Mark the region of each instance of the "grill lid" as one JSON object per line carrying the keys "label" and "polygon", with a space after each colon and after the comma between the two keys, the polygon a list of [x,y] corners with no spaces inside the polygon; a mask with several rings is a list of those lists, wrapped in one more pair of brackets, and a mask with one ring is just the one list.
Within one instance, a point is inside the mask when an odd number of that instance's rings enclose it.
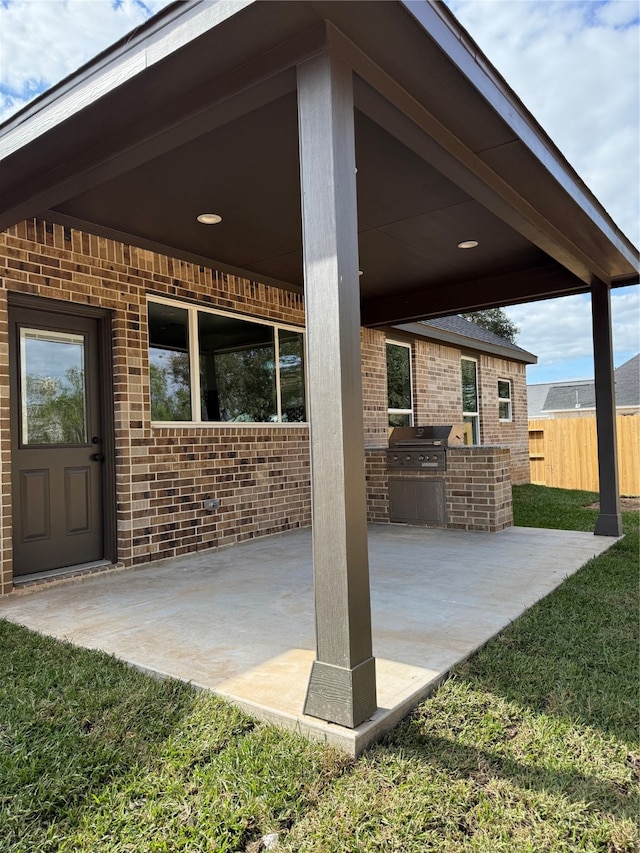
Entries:
{"label": "grill lid", "polygon": [[464,444],[464,431],[462,423],[453,425],[439,425],[404,427],[397,427],[393,429],[389,438],[389,447],[438,447],[456,446]]}

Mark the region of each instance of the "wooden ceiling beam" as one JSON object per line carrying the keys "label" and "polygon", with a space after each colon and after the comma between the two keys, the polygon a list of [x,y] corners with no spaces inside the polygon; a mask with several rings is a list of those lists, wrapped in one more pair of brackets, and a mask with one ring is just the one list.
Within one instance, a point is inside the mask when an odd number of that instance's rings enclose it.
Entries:
{"label": "wooden ceiling beam", "polygon": [[446,285],[396,293],[392,296],[364,300],[361,306],[362,325],[372,327],[411,322],[495,307],[500,307],[578,293],[589,292],[589,287],[582,281],[557,264],[551,264],[541,267],[480,279],[453,283]]}

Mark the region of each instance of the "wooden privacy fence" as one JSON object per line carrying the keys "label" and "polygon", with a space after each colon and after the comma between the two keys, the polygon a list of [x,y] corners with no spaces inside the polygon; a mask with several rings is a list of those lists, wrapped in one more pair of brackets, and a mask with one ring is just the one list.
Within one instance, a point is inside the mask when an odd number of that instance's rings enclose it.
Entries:
{"label": "wooden privacy fence", "polygon": [[[576,417],[572,418],[529,420],[529,446],[531,483],[554,487],[595,491],[599,489],[596,423],[595,417]],[[640,415],[617,416],[617,438],[619,485],[621,495],[640,495]]]}

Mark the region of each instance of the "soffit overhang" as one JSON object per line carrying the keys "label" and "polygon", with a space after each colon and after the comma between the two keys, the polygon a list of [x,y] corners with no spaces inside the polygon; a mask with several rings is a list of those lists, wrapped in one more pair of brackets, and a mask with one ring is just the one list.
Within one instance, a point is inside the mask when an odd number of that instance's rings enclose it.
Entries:
{"label": "soffit overhang", "polygon": [[[638,254],[513,93],[442,4],[423,2],[194,2],[173,4],[0,127],[0,229],[34,215],[294,290],[303,288],[295,65],[322,49],[333,51],[353,67],[362,315],[364,324],[383,326],[463,311],[587,291],[596,278],[616,287],[638,281]],[[195,221],[200,212],[220,212],[224,222],[210,228]],[[456,244],[465,239],[479,240],[476,250],[459,250]]]}

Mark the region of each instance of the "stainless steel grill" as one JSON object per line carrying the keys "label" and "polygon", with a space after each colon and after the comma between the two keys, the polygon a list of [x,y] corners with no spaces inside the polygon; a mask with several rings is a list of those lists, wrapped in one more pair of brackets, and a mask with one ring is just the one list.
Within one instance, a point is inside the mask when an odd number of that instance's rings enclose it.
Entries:
{"label": "stainless steel grill", "polygon": [[392,432],[389,438],[389,448],[387,452],[387,466],[389,470],[429,470],[442,471],[446,470],[446,451],[449,446],[463,445],[464,441],[463,424],[450,425],[423,426],[409,427],[396,427]]}

